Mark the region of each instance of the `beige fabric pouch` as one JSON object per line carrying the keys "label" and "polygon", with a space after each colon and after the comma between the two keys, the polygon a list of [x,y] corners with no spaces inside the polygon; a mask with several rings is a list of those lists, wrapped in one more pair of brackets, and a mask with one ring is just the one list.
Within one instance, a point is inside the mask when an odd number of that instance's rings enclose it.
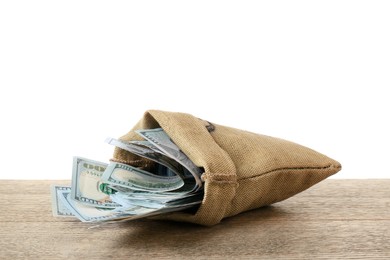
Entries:
{"label": "beige fabric pouch", "polygon": [[[205,225],[213,225],[219,223],[223,218],[233,216],[241,212],[260,207],[284,200],[308,188],[340,170],[341,166],[337,161],[306,147],[284,140],[237,129],[210,123],[185,113],[168,112],[155,110],[150,110],[145,113],[143,117],[130,132],[120,138],[122,140],[140,140],[140,137],[133,131],[139,129],[149,129],[162,127],[171,138],[190,159],[199,167],[203,167],[205,171],[202,176],[204,183],[204,197],[202,203],[196,213],[176,212],[158,216],[159,219],[165,219],[189,222]],[[147,168],[151,162],[119,148],[115,148],[113,160],[139,167]]]}

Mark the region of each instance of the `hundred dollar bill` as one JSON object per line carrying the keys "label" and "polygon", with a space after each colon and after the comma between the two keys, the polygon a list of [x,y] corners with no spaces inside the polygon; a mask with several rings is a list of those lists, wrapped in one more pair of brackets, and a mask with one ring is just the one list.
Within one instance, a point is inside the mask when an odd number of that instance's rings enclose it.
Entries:
{"label": "hundred dollar bill", "polygon": [[103,182],[101,178],[105,170],[106,170],[107,164],[100,162],[84,158],[78,157],[74,157],[73,162],[72,187],[71,191],[71,195],[72,199],[95,207],[112,208],[118,207],[119,205],[111,200],[109,195],[113,193],[114,191],[108,187],[106,183]]}
{"label": "hundred dollar bill", "polygon": [[136,190],[155,191],[161,192],[164,191],[170,191],[175,190],[180,188],[184,185],[184,181],[177,175],[173,176],[159,176],[129,165],[119,163],[115,162],[111,162],[101,177],[102,180],[107,183],[132,189]]}
{"label": "hundred dollar bill", "polygon": [[137,145],[146,147],[152,150],[161,154],[164,154],[164,152],[163,152],[159,149],[153,144],[150,142],[146,140],[140,140],[142,141],[136,140],[131,140],[133,141],[129,141],[129,143]]}
{"label": "hundred dollar bill", "polygon": [[[171,158],[160,152],[157,152],[147,146],[142,146],[130,143],[120,140],[113,138],[108,138],[104,141],[107,143],[115,146],[139,156],[146,158],[164,166],[168,168],[183,179],[187,183],[191,183],[193,178],[191,173],[187,174],[188,170],[187,170],[179,163]],[[160,174],[157,170],[154,174]],[[168,174],[169,177],[172,174]]]}
{"label": "hundred dollar bill", "polygon": [[153,196],[146,198],[127,198],[125,193],[119,195],[120,193],[112,194],[113,200],[124,206],[113,208],[104,208],[91,206],[72,199],[71,196],[71,187],[54,186],[52,187],[53,207],[53,214],[56,216],[75,216],[84,222],[107,222],[114,221],[131,220],[165,213],[173,211],[177,211],[194,206],[200,203],[201,199],[198,194],[186,195],[189,197],[181,197],[177,194],[173,195],[168,192],[154,193],[143,191],[132,191],[135,193]]}
{"label": "hundred dollar bill", "polygon": [[[130,192],[119,192],[112,195],[110,196],[113,197],[120,197],[124,199],[133,200],[144,200],[157,201],[161,203],[168,203],[173,201],[177,201],[185,198],[189,198],[198,196],[198,193],[189,193],[181,192],[183,193],[169,192],[155,192],[137,191],[134,191]],[[196,199],[195,197],[194,202]]]}
{"label": "hundred dollar bill", "polygon": [[137,211],[140,207],[136,206],[132,208],[129,208],[125,211],[119,211],[115,209],[105,208],[98,208],[81,203],[78,201],[72,200],[69,191],[60,191],[59,194],[60,199],[67,208],[78,218],[83,222],[90,222],[105,221],[127,217],[128,218],[132,216],[141,213],[145,212],[141,210]]}
{"label": "hundred dollar bill", "polygon": [[[159,175],[166,175],[172,172],[172,174],[177,174],[182,177],[186,181],[184,182],[189,183],[193,182],[189,179],[193,179],[193,177],[191,173],[179,163],[166,155],[166,154],[154,145],[154,144],[147,140],[137,140],[133,141],[129,141],[130,144],[132,144],[140,146],[148,149],[146,153],[139,156],[143,156],[156,162],[160,165],[167,167],[167,170],[164,170],[163,173],[159,173]],[[163,167],[158,167],[158,169],[165,168]]]}
{"label": "hundred dollar bill", "polygon": [[112,197],[113,201],[115,201],[120,204],[125,208],[128,207],[137,206],[154,209],[159,209],[163,207],[164,207],[164,203],[157,200],[139,199],[139,200],[126,197],[119,193],[115,194],[113,194]]}
{"label": "hundred dollar bill", "polygon": [[134,205],[140,206],[148,208],[160,209],[175,206],[182,206],[193,205],[201,203],[204,194],[197,193],[193,193],[185,196],[167,197],[159,196],[161,197],[143,196],[137,196],[136,193],[131,195],[122,193],[117,193],[112,195],[112,199],[124,207]]}
{"label": "hundred dollar bill", "polygon": [[155,129],[149,129],[135,130],[138,134],[150,142],[155,146],[162,151],[168,156],[175,160],[186,168],[193,176],[199,189],[203,186],[200,177],[202,170],[193,163],[180,149],[170,138],[165,132],[162,128],[157,128]]}
{"label": "hundred dollar bill", "polygon": [[60,191],[63,191],[70,192],[71,188],[67,186],[64,186],[52,185],[51,188],[52,209],[53,216],[58,217],[58,216],[63,217],[73,217],[74,215],[64,204],[60,198]]}

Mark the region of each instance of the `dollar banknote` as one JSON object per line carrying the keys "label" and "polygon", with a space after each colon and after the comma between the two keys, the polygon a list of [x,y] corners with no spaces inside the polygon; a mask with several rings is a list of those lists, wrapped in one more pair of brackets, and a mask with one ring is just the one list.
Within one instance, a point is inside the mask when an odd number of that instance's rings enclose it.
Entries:
{"label": "dollar banknote", "polygon": [[68,209],[68,208],[60,199],[61,191],[71,192],[71,187],[66,186],[52,185],[51,188],[51,194],[52,210],[53,216],[60,217],[71,217],[75,215]]}
{"label": "dollar banknote", "polygon": [[192,203],[184,206],[179,205],[175,205],[167,207],[164,207],[164,204],[157,207],[150,208],[145,206],[139,205],[127,204],[123,207],[113,209],[111,208],[102,208],[92,207],[79,202],[72,199],[69,191],[65,190],[61,190],[59,193],[59,198],[62,202],[72,213],[76,217],[83,222],[97,222],[119,220],[127,220],[136,219],[152,215],[160,214],[164,212],[176,211],[179,207],[186,208],[193,206],[196,203]]}
{"label": "dollar banknote", "polygon": [[112,208],[118,207],[119,205],[110,199],[110,194],[113,192],[102,179],[102,176],[105,170],[106,170],[107,164],[100,162],[80,157],[74,157],[73,162],[72,184],[71,189],[71,193],[72,199],[78,201],[82,203],[91,205],[95,207]]}
{"label": "dollar banknote", "polygon": [[179,164],[184,166],[193,176],[195,180],[198,189],[202,188],[202,182],[200,177],[202,170],[193,163],[180,149],[170,138],[162,128],[158,128],[154,129],[148,129],[136,130],[135,132],[150,142],[156,147],[162,151],[168,156],[177,161]]}
{"label": "dollar banknote", "polygon": [[62,202],[72,213],[74,215],[78,218],[83,222],[87,222],[106,221],[108,220],[132,216],[129,214],[124,214],[126,213],[116,211],[112,208],[101,208],[89,206],[78,201],[72,199],[69,191],[59,191],[59,198]]}
{"label": "dollar banknote", "polygon": [[[191,173],[181,164],[175,160],[167,156],[162,152],[157,152],[145,145],[143,146],[138,145],[113,138],[107,138],[106,143],[110,144],[132,153],[139,156],[150,160],[156,162],[158,166],[163,166],[167,167],[170,171],[163,171],[164,174],[159,175],[169,175],[165,173],[172,172],[179,176],[187,183],[193,183],[195,188],[196,183],[192,181],[193,177]],[[155,174],[159,173],[159,171],[154,171]],[[150,146],[154,146],[152,143]]]}
{"label": "dollar banknote", "polygon": [[152,150],[161,154],[164,154],[164,152],[162,151],[150,142],[146,140],[132,140],[134,141],[129,141],[130,144],[138,145],[139,146],[143,146],[148,148]]}
{"label": "dollar banknote", "polygon": [[123,186],[135,190],[158,191],[169,191],[176,190],[180,188],[184,185],[184,181],[180,177],[176,175],[172,176],[162,176],[156,175],[132,166],[115,162],[111,162],[101,177],[102,180],[107,183],[112,184],[119,186]]}
{"label": "dollar banknote", "polygon": [[166,208],[174,206],[193,205],[201,203],[202,197],[203,199],[203,194],[199,193],[185,194],[169,194],[165,193],[155,194],[127,193],[117,193],[112,195],[112,199],[124,207],[128,206],[133,205],[156,209]]}
{"label": "dollar banknote", "polygon": [[147,166],[136,167],[131,165],[117,162],[104,163],[80,157],[74,157],[71,187],[57,185],[52,187],[52,208],[54,216],[74,216],[85,222],[101,222],[124,221],[173,212],[195,207],[203,201],[203,187],[200,177],[203,169],[195,165],[180,149],[161,128],[136,131],[146,140],[133,140],[129,142],[108,137],[107,142],[137,156],[143,157]]}

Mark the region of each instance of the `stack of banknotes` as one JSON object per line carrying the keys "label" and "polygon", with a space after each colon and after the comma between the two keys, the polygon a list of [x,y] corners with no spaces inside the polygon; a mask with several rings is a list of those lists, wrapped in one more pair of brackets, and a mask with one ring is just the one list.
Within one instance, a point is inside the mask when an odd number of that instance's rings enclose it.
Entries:
{"label": "stack of banknotes", "polygon": [[194,207],[200,204],[203,198],[203,186],[200,176],[203,170],[192,162],[169,137],[162,128],[135,131],[145,140],[129,141],[129,142],[112,138],[107,138],[106,142],[143,158],[141,161],[146,162],[143,166],[137,167],[127,164],[116,162],[105,163],[79,157],[74,157],[71,187],[54,185],[52,189],[52,208],[54,216],[74,216],[84,222],[119,221],[136,219],[175,211],[179,211]]}

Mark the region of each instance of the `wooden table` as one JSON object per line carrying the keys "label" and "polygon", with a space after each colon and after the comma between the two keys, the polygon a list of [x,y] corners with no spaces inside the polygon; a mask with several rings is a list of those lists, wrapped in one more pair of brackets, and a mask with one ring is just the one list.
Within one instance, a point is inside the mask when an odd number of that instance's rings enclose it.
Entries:
{"label": "wooden table", "polygon": [[180,259],[184,258],[279,259],[364,259],[375,258],[390,259],[390,179],[386,180],[327,180],[296,196],[272,206],[244,213],[224,220],[221,224],[211,227],[204,227],[191,224],[148,220],[137,220],[132,222],[109,224],[93,228],[94,224],[82,223],[74,218],[52,218],[49,186],[53,183],[64,185],[65,181],[16,181],[0,180],[1,205],[0,210],[0,259],[106,259],[153,258]]}

